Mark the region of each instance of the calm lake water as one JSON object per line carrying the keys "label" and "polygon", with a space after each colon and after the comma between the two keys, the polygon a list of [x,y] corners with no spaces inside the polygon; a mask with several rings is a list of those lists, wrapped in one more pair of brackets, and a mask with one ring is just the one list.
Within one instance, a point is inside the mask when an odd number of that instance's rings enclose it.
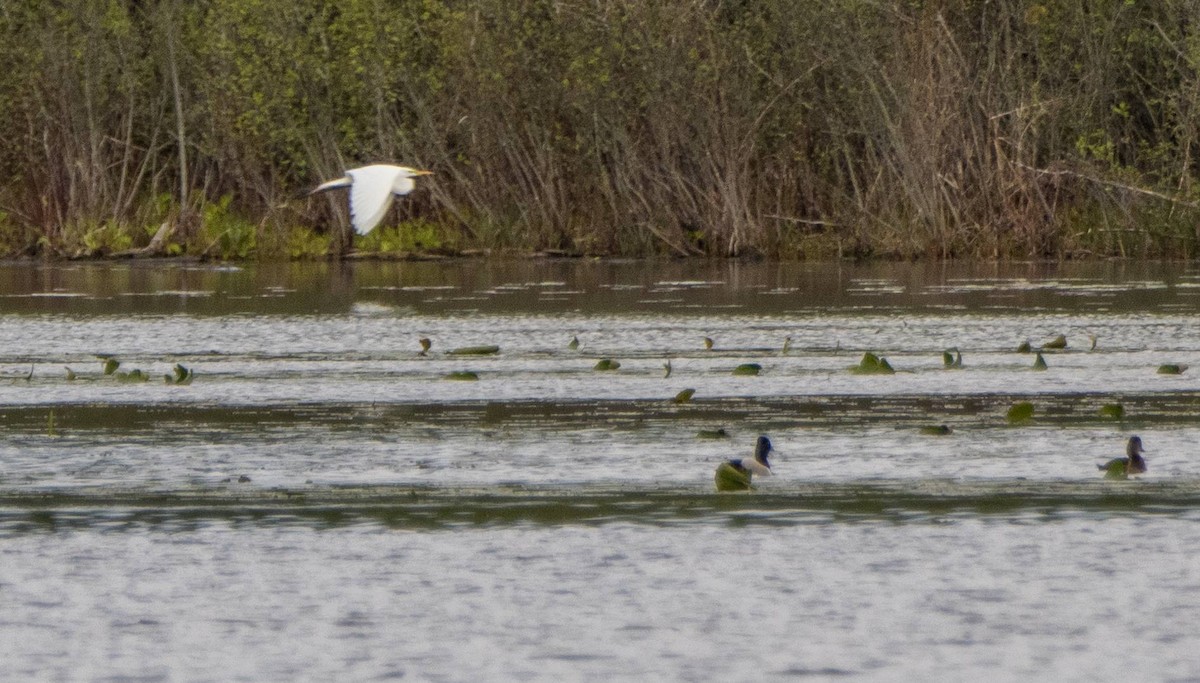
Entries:
{"label": "calm lake water", "polygon": [[[1200,371],[1200,268],[1183,264],[882,265],[551,261],[380,263],[243,266],[154,263],[0,265],[0,680],[99,681],[915,680],[1200,681]],[[711,474],[722,459],[748,456],[759,433],[773,438],[775,474],[746,494],[716,494]],[[1137,481],[1104,481],[1095,464],[1120,455],[1134,433],[1145,440],[1150,471]],[[849,372],[867,350],[887,357],[897,374],[870,377]],[[1016,347],[1043,344],[1062,334],[1068,348],[1045,352],[1045,372]],[[1034,404],[1033,420],[1010,425],[1005,413],[1020,400]],[[962,354],[962,369],[944,369],[942,353],[954,347]],[[168,384],[177,364],[194,372],[191,384]],[[487,356],[448,353],[485,344],[500,348]],[[1178,376],[1157,373],[1163,363],[1193,366]],[[731,374],[745,362],[762,366],[758,377]],[[601,358],[620,362],[617,371],[594,370]],[[137,369],[151,380],[118,379]],[[1118,403],[1123,419],[1100,414]],[[477,381],[446,379],[469,370]],[[104,375],[105,357],[121,364]]]}

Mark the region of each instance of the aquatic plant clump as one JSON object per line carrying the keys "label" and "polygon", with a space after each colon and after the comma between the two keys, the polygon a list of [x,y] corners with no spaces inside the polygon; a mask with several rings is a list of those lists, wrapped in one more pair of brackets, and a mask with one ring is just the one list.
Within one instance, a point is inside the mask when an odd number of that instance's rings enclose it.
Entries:
{"label": "aquatic plant clump", "polygon": [[714,481],[717,491],[722,492],[747,491],[752,490],[751,479],[750,475],[746,473],[740,472],[729,463],[721,463],[717,468],[714,475]]}
{"label": "aquatic plant clump", "polygon": [[695,393],[695,389],[691,388],[687,388],[677,393],[675,397],[672,399],[675,404],[686,404],[691,400]]}
{"label": "aquatic plant clump", "polygon": [[1009,424],[1021,424],[1030,421],[1033,417],[1035,410],[1033,403],[1027,401],[1023,401],[1014,404],[1007,410],[1006,417]]}
{"label": "aquatic plant clump", "polygon": [[867,375],[890,375],[895,373],[895,371],[887,360],[887,359],[870,352],[865,352],[859,364],[850,368],[850,372],[854,374]]}
{"label": "aquatic plant clump", "polygon": [[499,345],[479,345],[477,346],[471,346],[455,348],[447,352],[449,355],[460,356],[469,356],[492,355],[499,353],[500,349]]}

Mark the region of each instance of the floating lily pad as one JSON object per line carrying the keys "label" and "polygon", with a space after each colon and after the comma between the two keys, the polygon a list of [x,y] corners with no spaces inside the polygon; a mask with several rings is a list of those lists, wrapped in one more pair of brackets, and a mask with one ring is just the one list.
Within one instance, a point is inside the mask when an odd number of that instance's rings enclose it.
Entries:
{"label": "floating lily pad", "polygon": [[149,380],[149,376],[143,371],[139,369],[135,369],[128,372],[116,372],[115,375],[116,379],[120,382],[126,382],[130,383],[145,382]]}
{"label": "floating lily pad", "polygon": [[866,352],[858,365],[850,368],[850,371],[855,374],[894,374],[894,370],[886,359],[870,352]]}
{"label": "floating lily pad", "polygon": [[951,434],[953,430],[946,425],[927,425],[919,428],[920,434],[936,436],[942,436]]}
{"label": "floating lily pad", "polygon": [[496,345],[482,345],[478,346],[459,347],[448,352],[451,355],[469,355],[473,356],[480,355],[489,355],[499,353],[500,347]]}
{"label": "floating lily pad", "polygon": [[729,435],[724,428],[718,428],[716,429],[703,429],[698,431],[696,437],[702,439],[724,439],[729,438]]}
{"label": "floating lily pad", "polygon": [[106,375],[111,375],[115,373],[120,366],[120,362],[114,358],[106,358],[103,362],[103,373]]}
{"label": "floating lily pad", "polygon": [[610,359],[600,359],[595,365],[593,369],[596,371],[614,371],[620,368],[621,364],[618,361]]}
{"label": "floating lily pad", "polygon": [[174,375],[164,375],[164,383],[174,385],[187,385],[191,384],[193,377],[193,371],[180,364],[176,364],[173,369]]}
{"label": "floating lily pad", "polygon": [[1024,401],[1013,404],[1007,412],[1007,419],[1010,424],[1018,424],[1031,420],[1034,414],[1034,405],[1030,402]]}
{"label": "floating lily pad", "polygon": [[1068,345],[1065,335],[1060,334],[1050,341],[1043,344],[1042,348],[1048,350],[1058,350],[1065,349]]}
{"label": "floating lily pad", "polygon": [[762,366],[755,363],[746,363],[738,366],[733,369],[732,374],[736,376],[756,376],[762,371]]}
{"label": "floating lily pad", "polygon": [[1100,408],[1098,412],[1101,417],[1120,420],[1124,418],[1125,412],[1123,405],[1119,404],[1105,404]]}
{"label": "floating lily pad", "polygon": [[1189,366],[1182,364],[1163,364],[1158,367],[1157,374],[1170,375],[1178,375],[1183,373]]}
{"label": "floating lily pad", "polygon": [[752,489],[750,475],[740,472],[728,463],[723,463],[717,467],[714,477],[714,480],[717,490],[722,492],[733,491],[747,491]]}
{"label": "floating lily pad", "polygon": [[1048,366],[1041,352],[1038,352],[1034,363],[1031,369],[1038,371],[1043,371],[1048,369]]}
{"label": "floating lily pad", "polygon": [[476,372],[470,371],[453,371],[444,376],[444,379],[459,381],[478,381],[479,378]]}
{"label": "floating lily pad", "polygon": [[673,402],[677,404],[684,404],[689,402],[695,393],[695,389],[691,388],[688,388],[681,391],[674,397]]}
{"label": "floating lily pad", "polygon": [[962,369],[962,356],[960,351],[956,348],[952,348],[944,351],[942,355],[944,368],[949,369]]}

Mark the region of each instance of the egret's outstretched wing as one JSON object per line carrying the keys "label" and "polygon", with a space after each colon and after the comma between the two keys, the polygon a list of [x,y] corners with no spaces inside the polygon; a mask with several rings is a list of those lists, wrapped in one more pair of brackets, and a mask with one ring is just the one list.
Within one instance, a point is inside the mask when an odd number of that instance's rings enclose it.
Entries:
{"label": "egret's outstretched wing", "polygon": [[371,231],[383,218],[390,207],[395,184],[402,171],[398,167],[383,165],[375,165],[347,171],[352,180],[350,188],[350,209],[352,225],[358,234],[365,234]]}
{"label": "egret's outstretched wing", "polygon": [[349,175],[322,183],[308,193],[311,197],[311,195],[339,188],[349,187],[353,182],[351,177]]}
{"label": "egret's outstretched wing", "polygon": [[412,192],[415,188],[415,182],[412,177],[399,173],[394,182],[392,191],[395,195],[400,196],[406,195]]}

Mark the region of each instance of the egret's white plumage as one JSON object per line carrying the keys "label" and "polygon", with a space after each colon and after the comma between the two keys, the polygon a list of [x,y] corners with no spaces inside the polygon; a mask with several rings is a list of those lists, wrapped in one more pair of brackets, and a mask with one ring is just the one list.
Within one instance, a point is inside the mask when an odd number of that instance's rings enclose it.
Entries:
{"label": "egret's white plumage", "polygon": [[393,195],[404,196],[415,188],[414,177],[431,175],[430,171],[414,169],[410,167],[381,164],[376,164],[348,170],[345,176],[322,183],[309,193],[313,194],[346,187],[350,187],[350,214],[353,227],[360,234],[366,234],[380,223],[390,207]]}

